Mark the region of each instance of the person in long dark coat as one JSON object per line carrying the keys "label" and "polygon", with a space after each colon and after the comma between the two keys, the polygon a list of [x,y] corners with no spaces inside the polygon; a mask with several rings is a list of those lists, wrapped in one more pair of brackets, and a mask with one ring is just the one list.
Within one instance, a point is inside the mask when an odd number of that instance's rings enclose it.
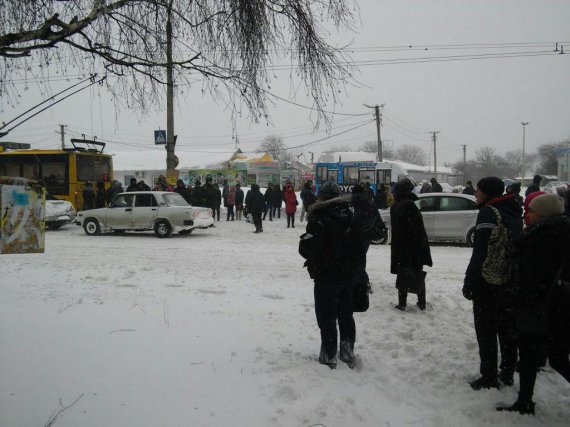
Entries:
{"label": "person in long dark coat", "polygon": [[442,192],[443,190],[441,185],[440,185],[435,177],[434,177],[430,179],[431,187],[431,192],[437,193],[438,192]]}
{"label": "person in long dark coat", "polygon": [[247,194],[245,200],[245,210],[252,215],[254,224],[256,228],[255,233],[263,232],[262,221],[262,215],[264,211],[265,207],[265,201],[263,195],[260,191],[260,188],[258,184],[252,184],[251,189]]}
{"label": "person in long dark coat", "polygon": [[280,220],[282,203],[284,200],[284,193],[280,188],[280,186],[276,184],[273,189],[273,195],[274,193],[273,201],[274,199],[273,208],[273,218],[279,218]]}
{"label": "person in long dark coat", "polygon": [[511,406],[497,408],[497,410],[533,414],[535,404],[532,400],[538,366],[542,363],[543,355],[547,355],[551,366],[570,383],[570,363],[568,357],[570,350],[570,222],[564,215],[564,201],[556,195],[550,194],[536,196],[529,204],[528,221],[529,225],[524,232],[514,240],[512,253],[515,267],[515,325],[518,332],[518,343],[520,359],[519,367],[520,389],[517,401]]}
{"label": "person in long dark coat", "polygon": [[97,190],[94,201],[94,204],[95,208],[104,208],[106,205],[106,194],[105,185],[103,181],[99,180],[96,184]]}
{"label": "person in long dark coat", "polygon": [[535,175],[533,178],[533,182],[528,186],[526,191],[525,193],[525,197],[532,193],[540,191],[540,184],[543,178],[539,175]]}
{"label": "person in long dark coat", "polygon": [[191,203],[193,206],[202,207],[207,207],[204,194],[203,186],[202,186],[200,181],[196,181],[193,189],[191,195]]}
{"label": "person in long dark coat", "polygon": [[[500,388],[499,379],[505,386],[513,385],[513,378],[517,355],[514,333],[514,311],[512,298],[509,288],[511,284],[507,281],[503,284],[492,284],[484,279],[484,269],[493,230],[498,227],[499,218],[495,212],[495,208],[500,216],[501,222],[508,230],[511,239],[515,238],[522,232],[522,209],[515,200],[514,195],[503,195],[504,182],[498,177],[485,177],[478,182],[475,197],[480,210],[477,217],[473,251],[464,279],[463,294],[466,299],[473,301],[474,324],[479,348],[481,377],[469,383],[474,390]],[[500,345],[501,365],[497,367],[498,352],[497,337]]]}
{"label": "person in long dark coat", "polygon": [[429,244],[421,213],[414,201],[419,198],[412,193],[414,186],[410,180],[405,179],[396,183],[395,192],[395,201],[390,210],[392,234],[391,249],[391,273],[397,275],[396,284],[398,291],[398,304],[394,307],[400,310],[406,310],[408,292],[412,292],[418,295],[417,305],[421,310],[425,310],[426,306],[425,278],[426,274],[423,270],[424,265],[433,266]]}
{"label": "person in long dark coat", "polygon": [[273,219],[273,207],[275,195],[274,194],[273,188],[273,184],[269,183],[265,192],[264,197],[265,202],[265,206],[263,214],[263,219],[264,221],[266,217],[268,212],[269,212],[269,220],[272,221]]}

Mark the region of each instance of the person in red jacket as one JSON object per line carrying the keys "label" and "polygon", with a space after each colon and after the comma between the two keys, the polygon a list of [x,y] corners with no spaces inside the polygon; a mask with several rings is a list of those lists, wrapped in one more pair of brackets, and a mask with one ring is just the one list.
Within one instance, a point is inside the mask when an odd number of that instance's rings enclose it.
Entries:
{"label": "person in red jacket", "polygon": [[287,184],[284,189],[285,211],[287,215],[287,228],[296,228],[294,223],[295,219],[295,215],[297,208],[298,203],[296,195],[291,184]]}

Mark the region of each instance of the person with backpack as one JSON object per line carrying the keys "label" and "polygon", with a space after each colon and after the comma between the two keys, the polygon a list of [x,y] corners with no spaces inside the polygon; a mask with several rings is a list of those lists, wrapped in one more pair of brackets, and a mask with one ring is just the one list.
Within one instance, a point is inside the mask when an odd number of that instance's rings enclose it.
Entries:
{"label": "person with backpack", "polygon": [[[478,182],[475,196],[479,211],[476,222],[473,251],[464,279],[463,294],[466,299],[473,301],[474,324],[479,348],[481,377],[469,383],[474,390],[500,388],[499,380],[505,385],[512,386],[517,354],[514,333],[513,303],[509,287],[512,284],[509,265],[512,239],[517,237],[522,232],[522,209],[517,203],[513,194],[503,196],[504,184],[499,177],[485,177]],[[498,355],[497,336],[500,344],[501,356],[500,373],[498,372],[497,359]]]}
{"label": "person with backpack", "polygon": [[415,203],[418,198],[413,192],[414,186],[410,180],[404,179],[397,183],[395,189],[395,202],[390,209],[390,215],[392,230],[391,253],[391,273],[397,275],[396,284],[398,291],[398,304],[394,307],[402,311],[406,309],[408,292],[416,293],[418,297],[417,306],[422,310],[426,310],[425,274],[423,270],[424,265],[433,266],[428,239],[421,213]]}
{"label": "person with backpack", "polygon": [[546,353],[551,366],[570,383],[570,364],[568,356],[570,351],[570,256],[570,220],[564,216],[564,200],[555,194],[543,194],[535,197],[529,202],[527,215],[528,227],[513,242],[513,255],[515,275],[515,324],[518,334],[518,343],[520,359],[519,367],[520,389],[517,401],[511,406],[496,407],[500,411],[517,412],[523,414],[534,414],[535,404],[532,399],[538,369]]}
{"label": "person with backpack", "polygon": [[338,337],[340,333],[340,349],[339,356],[350,368],[354,368],[356,360],[354,353],[354,346],[356,335],[355,324],[353,316],[353,285],[354,267],[351,256],[353,245],[350,233],[353,217],[349,202],[350,198],[342,198],[339,186],[333,182],[326,182],[318,188],[318,201],[309,208],[308,223],[299,243],[299,252],[303,257],[310,276],[314,281],[315,312],[321,338],[319,362],[335,370],[337,363]]}

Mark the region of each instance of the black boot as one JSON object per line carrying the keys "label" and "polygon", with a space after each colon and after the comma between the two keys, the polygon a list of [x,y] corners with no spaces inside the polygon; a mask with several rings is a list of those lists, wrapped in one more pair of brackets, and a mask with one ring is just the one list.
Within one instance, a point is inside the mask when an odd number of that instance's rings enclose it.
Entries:
{"label": "black boot", "polygon": [[496,410],[498,411],[517,412],[521,414],[528,414],[533,415],[535,414],[534,410],[535,406],[535,403],[529,400],[517,400],[513,405],[506,407],[497,407]]}
{"label": "black boot", "polygon": [[340,346],[340,352],[339,356],[340,360],[347,364],[350,369],[354,368],[356,360],[354,353],[354,343],[346,341],[341,341]]}
{"label": "black boot", "polygon": [[497,379],[492,379],[484,377],[481,377],[469,383],[472,389],[477,391],[483,389],[489,389],[493,388],[500,389],[500,385]]}
{"label": "black boot", "polygon": [[512,386],[514,383],[514,373],[503,370],[499,373],[499,380],[506,386]]}
{"label": "black boot", "polygon": [[337,362],[337,358],[335,354],[335,356],[331,358],[328,357],[322,347],[320,352],[319,359],[319,363],[326,365],[331,369],[336,369]]}

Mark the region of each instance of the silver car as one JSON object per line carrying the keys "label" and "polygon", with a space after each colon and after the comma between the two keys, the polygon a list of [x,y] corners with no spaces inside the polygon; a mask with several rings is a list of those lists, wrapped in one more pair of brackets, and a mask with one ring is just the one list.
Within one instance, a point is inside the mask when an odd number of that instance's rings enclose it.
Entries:
{"label": "silver car", "polygon": [[44,220],[46,228],[55,230],[67,224],[74,222],[76,218],[76,212],[72,204],[66,200],[62,200],[48,194],[46,196],[45,213]]}
{"label": "silver car", "polygon": [[126,231],[142,231],[153,230],[158,238],[170,237],[174,231],[180,234],[190,234],[194,229],[199,228],[205,229],[214,224],[212,210],[208,208],[190,206],[179,193],[154,191],[120,193],[116,196],[109,207],[82,211],[78,213],[76,223],[82,227],[87,235],[97,235],[102,232],[111,231],[118,233],[122,233]]}
{"label": "silver car", "polygon": [[[415,201],[416,206],[420,209],[429,241],[453,241],[466,243],[469,246],[473,246],[474,235],[476,220],[479,211],[476,206],[475,196],[453,193],[425,193],[417,195],[420,200]],[[382,218],[390,228],[390,210],[379,210]]]}

